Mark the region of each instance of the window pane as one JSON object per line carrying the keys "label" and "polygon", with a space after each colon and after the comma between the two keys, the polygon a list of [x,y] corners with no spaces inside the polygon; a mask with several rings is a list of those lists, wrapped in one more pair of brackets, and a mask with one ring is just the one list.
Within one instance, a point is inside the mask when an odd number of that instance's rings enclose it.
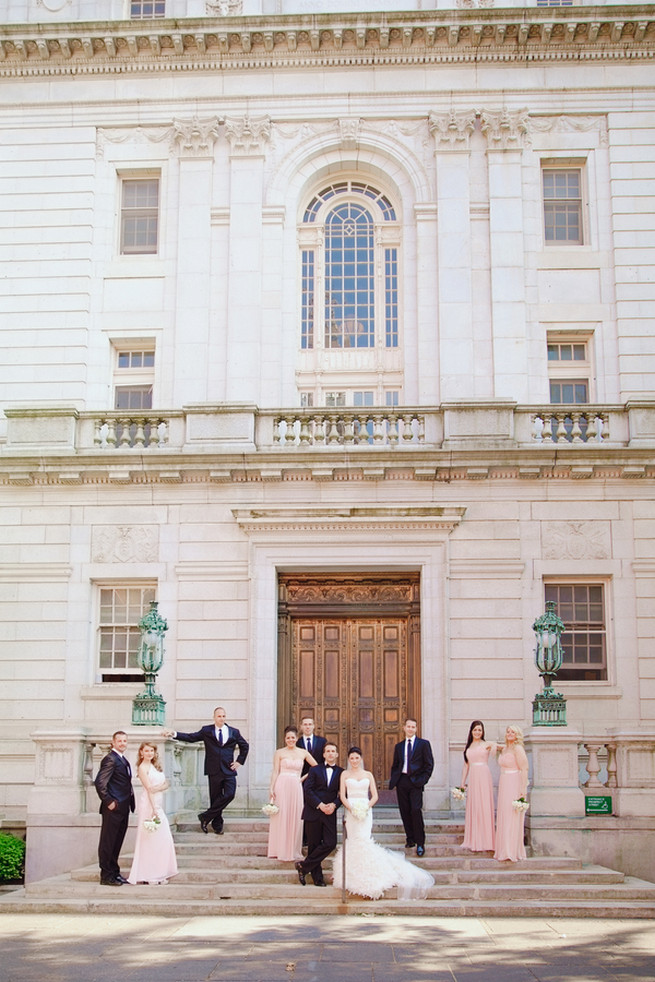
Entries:
{"label": "window pane", "polygon": [[557,613],[566,625],[562,640],[564,652],[563,664],[557,678],[563,680],[602,680],[607,678],[605,613],[604,609],[603,586],[598,584],[581,584],[569,585],[547,584],[545,588],[545,599],[554,601],[557,605]]}
{"label": "window pane", "polygon": [[336,206],[326,219],[325,256],[325,347],[360,348],[374,346],[374,247],[373,222],[368,210],[354,203],[350,202]]}
{"label": "window pane", "polygon": [[138,623],[148,609],[151,601],[155,599],[155,588],[151,586],[122,588],[101,588],[100,593],[99,632],[99,667],[102,671],[103,681],[124,680],[133,680],[141,677],[137,656],[140,640]]}
{"label": "window pane", "polygon": [[158,241],[159,179],[138,180],[123,180],[122,185],[121,237],[121,254],[156,254]]}

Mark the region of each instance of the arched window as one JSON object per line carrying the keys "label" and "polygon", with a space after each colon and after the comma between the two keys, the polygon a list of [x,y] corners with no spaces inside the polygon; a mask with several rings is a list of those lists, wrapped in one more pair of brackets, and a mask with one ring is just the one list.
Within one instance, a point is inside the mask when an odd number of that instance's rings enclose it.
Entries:
{"label": "arched window", "polygon": [[399,341],[398,251],[399,247],[399,228],[393,206],[383,193],[364,182],[342,181],[327,186],[311,200],[304,214],[300,231],[302,272],[301,327],[301,349],[354,349],[397,348]]}

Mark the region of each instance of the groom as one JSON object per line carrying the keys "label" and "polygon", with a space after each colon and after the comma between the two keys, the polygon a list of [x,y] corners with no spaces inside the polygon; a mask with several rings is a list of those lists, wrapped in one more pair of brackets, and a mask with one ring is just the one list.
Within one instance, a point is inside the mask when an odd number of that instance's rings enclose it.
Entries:
{"label": "groom", "polygon": [[434,762],[430,743],[426,740],[417,737],[417,721],[411,718],[407,718],[404,725],[405,739],[395,745],[389,785],[390,789],[396,788],[399,808],[406,836],[406,848],[416,847],[417,856],[425,855],[425,831],[422,811],[423,799],[423,789],[429,780],[434,767]]}
{"label": "groom", "polygon": [[307,843],[307,854],[304,860],[295,864],[300,884],[306,885],[306,876],[310,874],[315,885],[319,887],[327,886],[323,876],[321,862],[335,849],[337,842],[337,810],[340,805],[339,794],[340,777],[343,769],[337,765],[338,749],[335,744],[328,742],[323,749],[324,763],[310,768],[304,787],[305,802],[302,814]]}
{"label": "groom", "polygon": [[[184,742],[203,742],[205,747],[204,773],[208,776],[210,803],[209,808],[198,815],[202,831],[208,834],[210,822],[214,832],[219,835],[223,834],[223,810],[235,798],[237,783],[236,776],[238,768],[245,763],[249,749],[249,744],[237,729],[226,724],[226,713],[224,707],[217,707],[214,711],[214,722],[193,733],[184,733],[172,730],[164,730],[162,735],[167,738],[174,738]],[[238,747],[238,755],[235,761],[235,753]]]}

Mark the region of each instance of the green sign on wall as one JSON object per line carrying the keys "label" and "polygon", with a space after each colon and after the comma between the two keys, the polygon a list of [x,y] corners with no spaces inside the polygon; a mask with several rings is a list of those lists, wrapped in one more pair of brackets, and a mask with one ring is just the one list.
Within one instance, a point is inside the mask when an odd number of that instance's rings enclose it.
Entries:
{"label": "green sign on wall", "polygon": [[585,815],[612,815],[612,800],[611,796],[585,796]]}

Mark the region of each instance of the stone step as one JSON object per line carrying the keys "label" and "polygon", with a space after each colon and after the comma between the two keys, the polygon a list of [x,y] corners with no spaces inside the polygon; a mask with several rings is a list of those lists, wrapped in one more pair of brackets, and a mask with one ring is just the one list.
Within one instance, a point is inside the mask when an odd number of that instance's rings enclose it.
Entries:
{"label": "stone step", "polygon": [[[119,889],[128,903],[135,896],[160,902],[160,893],[173,893],[180,903],[231,899],[240,900],[263,900],[276,898],[279,903],[292,902],[303,904],[310,894],[314,894],[316,888],[302,887],[296,879],[279,877],[272,881],[248,882],[237,872],[233,879],[219,882],[179,881],[175,877],[167,884],[126,886]],[[438,901],[449,900],[514,900],[521,903],[542,900],[547,892],[542,885],[507,881],[503,883],[440,883],[431,888],[427,899]],[[648,884],[635,878],[628,877],[620,884],[571,883],[556,885],[557,900],[563,904],[585,900],[595,901],[618,900],[651,901],[655,908],[655,884]],[[61,899],[64,887],[69,898],[82,897],[101,899],[114,888],[101,886],[96,877],[95,882],[57,878],[26,886],[25,897]],[[341,893],[330,886],[321,891],[336,899]],[[395,890],[389,890],[385,899],[395,898]]]}
{"label": "stone step", "polygon": [[[557,884],[615,884],[624,882],[624,874],[601,867],[587,867],[581,869],[547,871],[542,868],[530,870],[501,870],[496,867],[476,870],[460,869],[439,869],[428,860],[422,860],[419,865],[431,872],[437,885],[460,884],[481,884],[486,885],[494,883],[536,884],[542,889],[551,887]],[[218,885],[222,883],[263,884],[297,883],[297,874],[291,864],[272,865],[268,867],[254,866],[246,867],[234,864],[217,870],[180,867],[180,872],[172,882],[175,886],[191,883]],[[71,877],[74,882],[98,883],[98,871],[94,866],[72,871]],[[38,893],[38,883],[26,887],[28,893]],[[329,874],[331,868],[329,862],[324,864],[324,870]]]}
{"label": "stone step", "polygon": [[[251,916],[280,914],[280,898],[259,900],[231,898],[227,900],[189,900],[181,903],[170,885],[161,887],[127,888],[114,889],[97,887],[105,891],[100,895],[58,898],[26,898],[23,891],[17,891],[0,898],[0,909],[6,913],[99,913],[105,916],[124,914],[142,915],[146,909],[149,914],[174,917],[213,916]],[[546,898],[516,902],[512,899],[480,900],[431,899],[411,902],[411,916],[452,917],[507,917],[574,918],[651,919],[655,917],[655,902],[651,900],[570,900],[565,903],[556,898]],[[368,901],[350,898],[343,904],[338,893],[330,889],[318,890],[307,887],[302,894],[302,912],[324,917],[332,915],[395,915],[407,913],[407,903],[401,905],[394,899]],[[137,894],[137,890],[146,891],[144,904],[144,894]]]}

